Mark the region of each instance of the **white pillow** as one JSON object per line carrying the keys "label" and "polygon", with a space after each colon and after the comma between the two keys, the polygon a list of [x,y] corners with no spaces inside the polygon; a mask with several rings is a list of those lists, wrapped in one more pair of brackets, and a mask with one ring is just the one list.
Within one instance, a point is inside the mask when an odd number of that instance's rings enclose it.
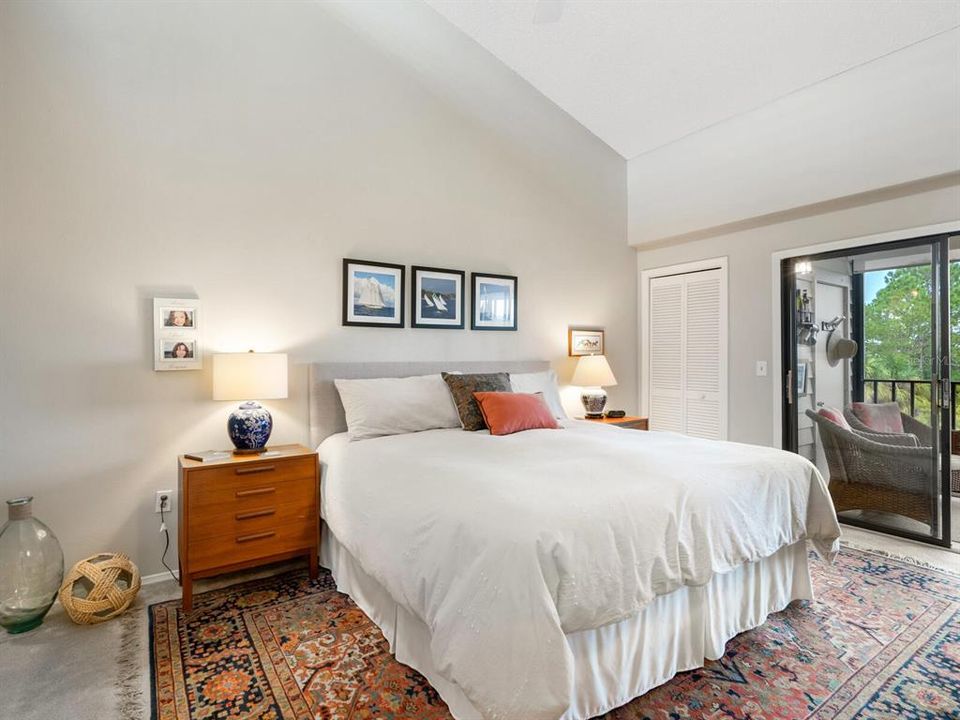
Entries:
{"label": "white pillow", "polygon": [[557,381],[556,373],[552,370],[533,373],[510,373],[510,380],[513,391],[519,393],[531,393],[542,392],[545,401],[552,412],[555,418],[564,419],[568,418],[561,401]]}
{"label": "white pillow", "polygon": [[407,433],[439,428],[460,428],[459,416],[447,386],[439,374],[401,378],[351,379],[338,379],[334,381],[344,407],[350,440],[357,440],[387,435]]}

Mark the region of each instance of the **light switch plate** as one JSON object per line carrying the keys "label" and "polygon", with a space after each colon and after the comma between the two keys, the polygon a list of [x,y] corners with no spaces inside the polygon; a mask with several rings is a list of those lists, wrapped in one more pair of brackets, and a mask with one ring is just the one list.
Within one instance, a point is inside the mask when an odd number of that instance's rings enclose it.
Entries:
{"label": "light switch plate", "polygon": [[767,361],[756,361],[756,376],[761,377],[767,377]]}

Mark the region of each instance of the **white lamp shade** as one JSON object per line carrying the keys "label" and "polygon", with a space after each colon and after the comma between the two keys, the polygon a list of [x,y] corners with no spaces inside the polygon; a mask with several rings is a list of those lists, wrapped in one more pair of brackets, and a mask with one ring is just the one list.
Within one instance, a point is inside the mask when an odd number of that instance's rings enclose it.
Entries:
{"label": "white lamp shade", "polygon": [[226,353],[213,355],[213,400],[259,400],[288,398],[288,368],[287,355],[283,353]]}
{"label": "white lamp shade", "polygon": [[585,387],[600,387],[618,385],[605,355],[590,355],[580,357],[571,380],[571,385]]}

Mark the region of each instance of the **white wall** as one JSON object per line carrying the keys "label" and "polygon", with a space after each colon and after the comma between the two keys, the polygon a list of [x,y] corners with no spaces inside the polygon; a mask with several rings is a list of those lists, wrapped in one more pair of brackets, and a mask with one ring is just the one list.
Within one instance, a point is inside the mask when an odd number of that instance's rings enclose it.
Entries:
{"label": "white wall", "polygon": [[[203,302],[205,351],[287,351],[293,360],[290,400],[273,403],[276,442],[306,441],[305,361],[550,358],[565,373],[567,324],[605,325],[611,364],[621,384],[611,390],[611,405],[636,411],[635,273],[625,228],[625,162],[434,12],[418,5],[382,6],[417,29],[419,49],[444,49],[443,71],[449,79],[464,64],[456,94],[404,55],[404,42],[386,47],[356,25],[344,7],[313,3],[66,3],[0,3],[0,419],[0,497],[33,494],[37,514],[59,534],[69,563],[98,550],[130,553],[146,574],[161,569],[153,490],[176,487],[176,454],[226,445],[225,421],[231,404],[212,402],[209,360],[203,372],[153,372],[151,297],[196,294]],[[520,331],[515,333],[340,328],[341,257],[518,274]],[[484,103],[464,104],[472,89]]]}
{"label": "white wall", "polygon": [[638,246],[812,204],[960,171],[960,29],[954,29],[806,88],[630,160],[628,167],[630,243]]}
{"label": "white wall", "polygon": [[[776,435],[773,402],[773,383],[779,382],[779,357],[772,357],[774,313],[779,313],[780,307],[772,298],[772,254],[776,251],[909,228],[955,221],[960,229],[960,178],[954,177],[949,184],[939,180],[918,184],[910,194],[882,193],[861,200],[863,204],[853,206],[837,203],[825,206],[819,214],[807,215],[699,240],[638,251],[637,271],[727,255],[729,266],[729,440],[771,446]],[[755,377],[756,360],[766,360],[769,365],[768,377]]]}

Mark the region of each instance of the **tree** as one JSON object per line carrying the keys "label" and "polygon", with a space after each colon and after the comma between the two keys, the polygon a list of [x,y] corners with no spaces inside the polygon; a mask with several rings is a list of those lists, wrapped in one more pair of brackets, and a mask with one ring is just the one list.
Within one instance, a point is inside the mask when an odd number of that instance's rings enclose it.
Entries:
{"label": "tree", "polygon": [[930,265],[895,269],[887,272],[885,278],[886,283],[864,310],[864,352],[865,374],[866,378],[930,380],[933,339],[931,324],[931,280]]}
{"label": "tree", "polygon": [[[886,283],[864,310],[864,349],[865,377],[870,378],[913,380],[930,380],[934,341],[932,329],[931,279],[931,265],[892,269],[885,274]],[[952,371],[951,376],[954,381],[960,381],[960,263],[954,262],[950,264],[950,328]]]}

